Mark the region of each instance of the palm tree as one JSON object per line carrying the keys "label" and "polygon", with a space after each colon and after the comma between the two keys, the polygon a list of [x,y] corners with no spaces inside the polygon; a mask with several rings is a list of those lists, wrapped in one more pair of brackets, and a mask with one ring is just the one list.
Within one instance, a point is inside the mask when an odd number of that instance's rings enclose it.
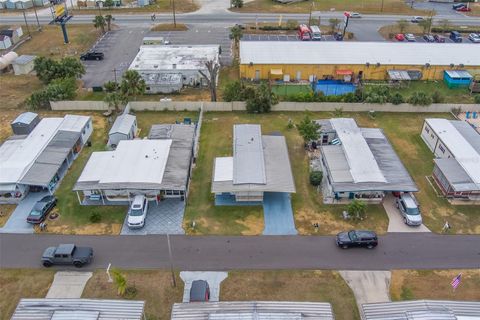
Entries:
{"label": "palm tree", "polygon": [[117,92],[110,92],[105,96],[103,101],[108,104],[109,111],[112,107],[114,108],[116,113],[119,113],[120,110],[119,109],[120,104],[123,102],[122,96]]}
{"label": "palm tree", "polygon": [[403,19],[399,20],[398,20],[396,24],[400,33],[404,33],[405,30],[409,23],[407,20]]}
{"label": "palm tree", "polygon": [[101,29],[102,33],[105,33],[105,26],[106,24],[105,19],[102,15],[96,15],[93,21],[95,29]]}
{"label": "palm tree", "polygon": [[119,270],[115,269],[112,269],[111,272],[112,273],[114,282],[117,288],[117,294],[121,296],[123,296],[124,295],[127,288],[127,282],[126,277],[122,274],[121,274]]}
{"label": "palm tree", "polygon": [[337,29],[339,24],[340,24],[340,19],[336,18],[330,18],[329,21],[329,25],[332,33]]}
{"label": "palm tree", "polygon": [[135,100],[137,96],[145,93],[146,87],[145,82],[140,75],[136,70],[128,70],[122,75],[122,80],[120,86],[121,92],[126,98],[133,96]]}
{"label": "palm tree", "polygon": [[115,19],[111,14],[107,14],[109,15],[106,15],[104,19],[106,22],[107,26],[107,30],[110,31],[111,31],[111,22],[115,20]]}
{"label": "palm tree", "polygon": [[240,40],[243,36],[243,32],[241,27],[239,25],[235,25],[235,26],[231,28],[230,33],[230,39],[234,40],[234,43],[235,47],[238,47],[238,44]]}

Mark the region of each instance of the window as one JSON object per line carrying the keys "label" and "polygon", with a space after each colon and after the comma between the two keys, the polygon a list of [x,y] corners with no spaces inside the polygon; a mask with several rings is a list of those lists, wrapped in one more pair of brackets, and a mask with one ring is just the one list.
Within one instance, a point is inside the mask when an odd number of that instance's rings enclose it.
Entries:
{"label": "window", "polygon": [[431,135],[432,140],[433,138],[434,140],[434,136],[435,137],[433,133]]}
{"label": "window", "polygon": [[442,153],[445,153],[445,149],[444,148],[440,143],[439,148],[441,152],[442,150]]}
{"label": "window", "polygon": [[427,125],[425,128],[425,130],[428,134],[430,131],[430,130]]}
{"label": "window", "polygon": [[59,254],[55,254],[55,258],[61,258],[61,255]]}
{"label": "window", "polygon": [[63,258],[68,258],[68,255],[67,254],[63,254],[62,257]]}

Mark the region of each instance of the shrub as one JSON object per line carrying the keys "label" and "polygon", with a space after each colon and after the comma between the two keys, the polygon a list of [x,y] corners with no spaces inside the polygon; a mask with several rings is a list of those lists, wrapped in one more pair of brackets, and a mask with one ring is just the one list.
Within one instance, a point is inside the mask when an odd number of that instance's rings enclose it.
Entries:
{"label": "shrub", "polygon": [[253,92],[253,95],[246,99],[246,106],[247,112],[252,113],[266,113],[270,112],[271,106],[278,103],[278,98],[271,90],[270,86],[266,82],[262,82],[259,86],[257,86]]}
{"label": "shrub", "polygon": [[291,20],[287,20],[286,25],[286,27],[290,30],[295,30],[298,26],[298,22],[297,20],[289,19]]}
{"label": "shrub", "polygon": [[237,81],[230,82],[225,85],[222,95],[223,100],[228,102],[235,101],[244,101],[249,98],[253,96],[255,92],[253,88],[252,87],[248,87],[242,82],[237,80]]}
{"label": "shrub", "polygon": [[321,184],[323,177],[323,172],[321,171],[311,171],[309,176],[310,184],[314,186],[318,186]]}
{"label": "shrub", "polygon": [[478,94],[474,96],[474,103],[479,104],[480,104],[480,94]]}
{"label": "shrub", "polygon": [[432,102],[432,98],[425,93],[423,92],[415,92],[409,97],[407,102],[411,104],[416,105],[426,106],[431,104]]}
{"label": "shrub", "polygon": [[91,223],[98,223],[100,222],[102,218],[100,213],[96,212],[94,212],[90,215],[89,219]]}
{"label": "shrub", "polygon": [[389,102],[390,98],[390,90],[388,87],[384,86],[377,86],[369,88],[364,92],[364,102],[371,103],[379,103],[381,104]]}
{"label": "shrub", "polygon": [[436,91],[433,92],[431,96],[433,104],[434,103],[440,103],[444,101],[444,97],[440,92],[436,90]]}
{"label": "shrub", "polygon": [[238,8],[242,8],[244,3],[243,0],[232,0],[231,2],[232,6]]}
{"label": "shrub", "polygon": [[34,110],[41,109],[48,109],[50,105],[49,102],[51,101],[70,100],[74,98],[76,94],[76,84],[75,79],[71,78],[64,79],[60,78],[51,81],[44,89],[37,91],[33,92],[29,98],[27,98],[26,102],[29,107]]}
{"label": "shrub", "polygon": [[398,104],[404,103],[404,99],[402,95],[399,93],[394,93],[390,98],[390,102],[395,105],[400,105]]}

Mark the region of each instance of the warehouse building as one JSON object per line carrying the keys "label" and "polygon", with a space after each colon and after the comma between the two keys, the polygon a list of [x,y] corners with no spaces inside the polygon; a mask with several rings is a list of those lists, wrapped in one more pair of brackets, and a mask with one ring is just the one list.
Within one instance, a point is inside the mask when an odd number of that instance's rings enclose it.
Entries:
{"label": "warehouse building", "polygon": [[445,197],[455,200],[480,200],[480,136],[474,128],[466,122],[457,120],[451,120],[436,118],[430,118],[425,120],[422,130],[421,136],[435,156],[434,163],[433,177]]}
{"label": "warehouse building", "polygon": [[266,79],[293,80],[307,80],[311,82],[323,79],[345,79],[346,74],[354,81],[358,79],[371,80],[389,80],[389,71],[393,70],[402,71],[416,71],[421,73],[420,80],[443,80],[445,70],[462,70],[471,71],[480,70],[480,46],[473,46],[467,43],[403,43],[381,42],[330,42],[326,41],[312,42],[254,41],[240,41],[240,78],[256,80]]}
{"label": "warehouse building", "polygon": [[19,203],[31,190],[44,190],[53,192],[91,135],[93,128],[91,118],[87,116],[67,115],[63,118],[48,118],[42,119],[28,135],[13,136],[0,146],[0,203]]}
{"label": "warehouse building", "polygon": [[193,148],[195,133],[195,125],[171,124],[153,126],[148,139],[136,140],[121,140],[114,151],[93,152],[75,185],[73,190],[77,192],[79,202],[83,204],[107,204],[128,202],[136,195],[145,195],[148,199],[157,201],[163,197],[178,198],[184,200],[187,194],[193,156]]}
{"label": "warehouse building", "polygon": [[256,202],[261,203],[264,199],[264,192],[289,193],[295,193],[295,188],[285,137],[278,135],[261,135],[261,125],[249,124],[236,124],[233,129],[233,157],[215,157],[213,174],[212,191],[217,198],[232,198],[236,202]]}
{"label": "warehouse building", "polygon": [[146,82],[146,92],[151,94],[158,93],[169,93],[178,91],[184,86],[189,86],[193,87],[206,86],[207,82],[200,73],[200,71],[209,76],[206,66],[206,61],[213,61],[219,65],[220,46],[216,45],[142,45],[137,55],[129,67],[130,70],[136,70]]}
{"label": "warehouse building", "polygon": [[370,202],[381,202],[388,192],[415,192],[419,190],[381,129],[373,128],[359,128],[353,118],[336,118],[334,119],[316,121],[321,125],[319,142],[321,158],[321,165],[324,175],[322,187],[324,202],[330,203],[348,199],[361,199]]}

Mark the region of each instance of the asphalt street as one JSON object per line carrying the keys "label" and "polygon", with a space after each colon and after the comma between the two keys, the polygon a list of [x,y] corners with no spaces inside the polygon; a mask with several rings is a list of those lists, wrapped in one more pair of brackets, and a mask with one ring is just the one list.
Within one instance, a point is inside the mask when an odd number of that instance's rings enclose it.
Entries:
{"label": "asphalt street", "polygon": [[[343,250],[336,247],[333,236],[255,236],[247,237],[195,236],[170,236],[172,247],[173,265],[177,270],[206,270],[217,271],[239,269],[325,269],[358,270],[480,268],[480,236],[445,235],[404,233],[394,233],[379,237],[380,245],[374,249],[353,249]],[[0,234],[0,268],[41,268],[40,260],[42,252],[46,247],[65,243],[71,243],[93,247],[95,254],[94,262],[86,269],[106,268],[109,263],[119,268],[170,268],[170,263],[166,236],[88,236],[8,234]]]}

